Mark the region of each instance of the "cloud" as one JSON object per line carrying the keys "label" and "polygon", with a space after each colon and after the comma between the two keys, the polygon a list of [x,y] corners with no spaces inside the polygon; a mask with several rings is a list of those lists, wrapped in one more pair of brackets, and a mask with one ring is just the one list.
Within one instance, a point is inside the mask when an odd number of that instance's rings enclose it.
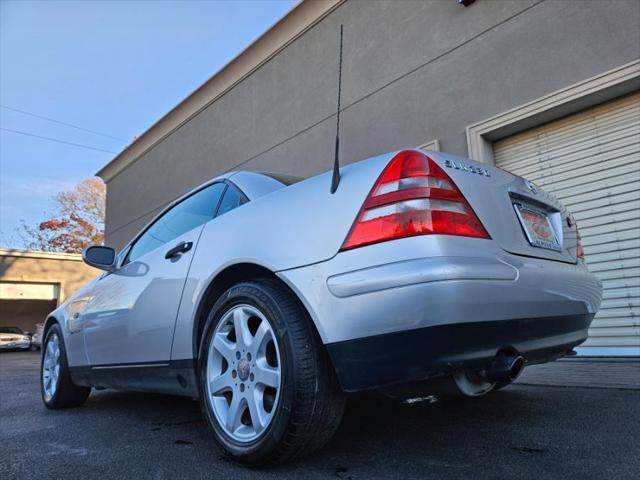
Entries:
{"label": "cloud", "polygon": [[[60,180],[37,176],[29,176],[25,177],[14,177],[9,180],[0,177],[0,236],[5,237],[11,235],[20,224],[21,219],[32,225],[42,221],[47,213],[54,210],[53,198],[57,193],[70,190],[78,183],[73,180]],[[6,239],[2,238],[0,243],[6,243]]]}
{"label": "cloud", "polygon": [[51,199],[55,194],[72,189],[78,183],[77,181],[53,179],[45,177],[40,177],[30,176],[32,177],[13,178],[9,180],[0,181],[0,194],[4,201],[12,203],[24,197],[29,198],[32,202],[34,197]]}

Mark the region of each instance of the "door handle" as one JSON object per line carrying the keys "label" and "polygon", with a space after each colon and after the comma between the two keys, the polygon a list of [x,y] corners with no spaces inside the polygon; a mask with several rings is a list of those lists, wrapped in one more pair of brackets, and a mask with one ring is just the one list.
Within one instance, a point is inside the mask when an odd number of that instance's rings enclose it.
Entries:
{"label": "door handle", "polygon": [[174,258],[179,255],[188,251],[192,248],[194,242],[186,242],[182,241],[174,247],[166,252],[165,259],[169,259]]}

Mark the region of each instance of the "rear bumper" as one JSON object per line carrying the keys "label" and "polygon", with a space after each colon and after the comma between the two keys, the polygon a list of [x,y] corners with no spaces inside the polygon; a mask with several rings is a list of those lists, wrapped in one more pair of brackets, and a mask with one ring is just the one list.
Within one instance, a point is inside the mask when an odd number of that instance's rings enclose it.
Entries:
{"label": "rear bumper", "polygon": [[420,381],[445,375],[464,369],[478,369],[486,367],[499,351],[506,349],[524,356],[527,365],[554,360],[585,340],[593,314],[562,316],[440,325],[327,344],[326,346],[343,390],[349,392],[380,388],[396,384]]}
{"label": "rear bumper", "polygon": [[602,290],[600,281],[582,265],[519,256],[507,253],[490,240],[435,235],[402,239],[342,252],[328,261],[277,273],[297,294],[307,308],[330,355],[345,390],[356,390],[427,378],[491,359],[499,349],[510,348],[520,353],[531,363],[551,360],[584,341],[587,336],[587,329],[601,303]]}

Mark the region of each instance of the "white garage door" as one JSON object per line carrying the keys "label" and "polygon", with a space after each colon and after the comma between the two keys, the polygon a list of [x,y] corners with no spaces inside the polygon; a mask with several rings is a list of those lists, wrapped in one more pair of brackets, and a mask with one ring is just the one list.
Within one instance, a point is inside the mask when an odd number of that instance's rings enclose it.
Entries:
{"label": "white garage door", "polygon": [[516,174],[526,177],[557,196],[572,212],[577,220],[589,269],[603,280],[604,300],[600,311],[593,323],[581,353],[640,355],[640,93],[631,95],[502,140],[494,143],[494,157],[497,166]]}

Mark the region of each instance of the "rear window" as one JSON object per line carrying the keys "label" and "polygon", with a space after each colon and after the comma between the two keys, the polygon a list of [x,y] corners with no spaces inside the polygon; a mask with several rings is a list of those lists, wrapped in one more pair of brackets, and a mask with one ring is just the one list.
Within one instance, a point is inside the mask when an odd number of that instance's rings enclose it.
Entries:
{"label": "rear window", "polygon": [[260,172],[263,174],[281,183],[286,186],[294,184],[303,180],[303,178],[290,175],[277,173],[267,172]]}

